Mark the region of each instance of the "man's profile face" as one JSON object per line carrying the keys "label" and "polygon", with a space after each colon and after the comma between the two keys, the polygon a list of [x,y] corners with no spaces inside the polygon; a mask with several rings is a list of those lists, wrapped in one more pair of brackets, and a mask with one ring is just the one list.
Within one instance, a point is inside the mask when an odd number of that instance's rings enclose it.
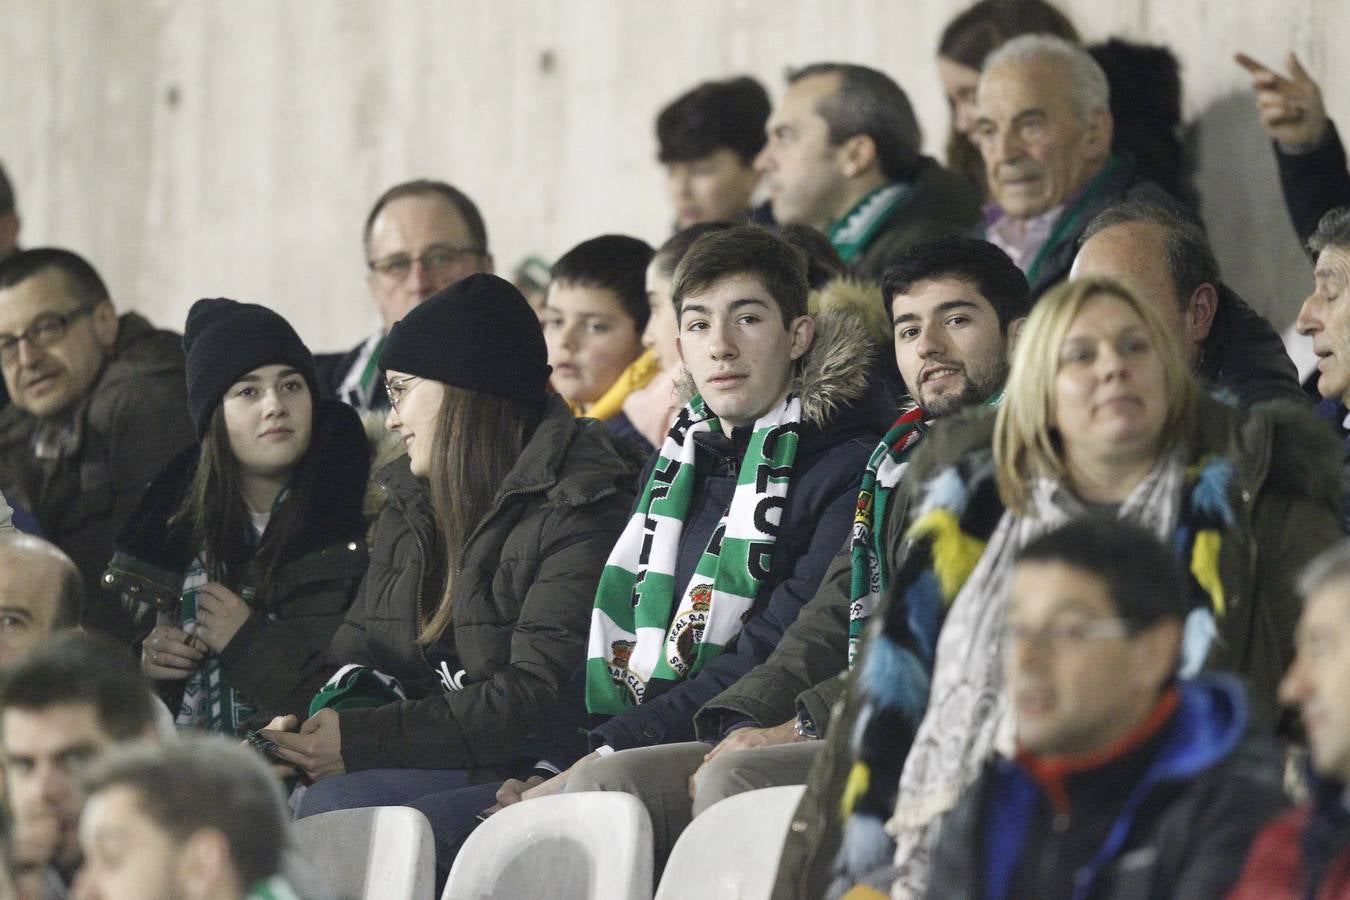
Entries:
{"label": "man's profile face", "polygon": [[61,596],[64,590],[67,571],[53,554],[38,552],[25,552],[0,544],[0,667],[12,664],[51,635]]}
{"label": "man's profile face", "polygon": [[821,74],[802,78],[789,85],[766,123],[767,143],[755,161],[755,168],[763,174],[766,192],[770,199],[775,220],[782,224],[806,224],[823,232],[848,210],[839,208],[844,201],[846,178],[843,171],[840,148],[830,145],[828,124],[817,111],[819,104],[839,90],[839,75]]}
{"label": "man's profile face", "polygon": [[90,309],[71,293],[65,274],[50,267],[17,284],[0,290],[0,339],[17,337],[42,326],[60,328],[58,317],[67,317],[67,323],[60,338],[46,347],[39,347],[34,340],[24,339],[0,357],[5,383],[14,405],[40,419],[55,417],[67,411],[91,390],[116,339],[116,317],[109,303],[103,302]]}
{"label": "man's profile face", "polygon": [[[0,716],[8,798],[18,834],[20,861],[47,861],[63,872],[71,872],[81,857],[77,829],[82,801],[77,781],[82,769],[94,756],[116,742],[103,728],[92,704],[62,703],[39,709],[7,708]],[[47,853],[35,853],[37,860],[24,860],[25,835],[47,835]]]}
{"label": "man's profile face", "polygon": [[1165,226],[1146,223],[1126,223],[1105,228],[1088,239],[1079,250],[1071,270],[1070,279],[1094,276],[1106,277],[1118,281],[1155,309],[1176,338],[1189,367],[1194,365],[1200,353],[1200,346],[1191,339],[1188,318],[1182,309],[1166,258],[1165,245],[1167,233]]}
{"label": "man's profile face", "polygon": [[972,139],[981,152],[992,197],[1007,214],[1017,219],[1038,216],[1070,200],[1100,170],[1110,149],[1110,119],[1105,111],[1091,111],[1082,119],[1073,107],[1068,67],[1057,60],[1041,58],[1023,62],[1009,60],[982,74],[978,91],[978,114]]}
{"label": "man's profile face", "polygon": [[84,863],[75,884],[74,897],[78,900],[179,900],[188,896],[179,869],[179,849],[171,837],[144,811],[139,792],[128,785],[113,785],[93,795],[85,806],[79,827]]}
{"label": "man's profile face", "polygon": [[[408,312],[438,291],[471,274],[492,271],[492,257],[474,245],[466,222],[452,204],[439,194],[419,194],[395,199],[384,206],[372,224],[368,248],[368,283],[381,315],[386,332]],[[380,271],[392,262],[398,264],[390,271]]]}
{"label": "man's profile face", "polygon": [[1342,577],[1328,583],[1311,595],[1306,602],[1295,636],[1296,652],[1295,660],[1280,687],[1280,698],[1285,704],[1298,709],[1307,734],[1313,767],[1322,776],[1350,783],[1350,703],[1346,703],[1346,691],[1350,681],[1350,584]]}
{"label": "man's profile face", "polygon": [[1315,286],[1313,293],[1304,301],[1296,321],[1298,333],[1311,338],[1319,375],[1317,385],[1319,393],[1325,398],[1344,401],[1350,397],[1350,247],[1327,246],[1318,256],[1314,270]]}
{"label": "man's profile face", "polygon": [[932,417],[947,416],[966,406],[982,402],[1002,388],[1007,374],[1007,341],[994,308],[972,283],[951,277],[940,277],[912,284],[907,292],[891,299],[895,353],[899,370],[912,398]]}

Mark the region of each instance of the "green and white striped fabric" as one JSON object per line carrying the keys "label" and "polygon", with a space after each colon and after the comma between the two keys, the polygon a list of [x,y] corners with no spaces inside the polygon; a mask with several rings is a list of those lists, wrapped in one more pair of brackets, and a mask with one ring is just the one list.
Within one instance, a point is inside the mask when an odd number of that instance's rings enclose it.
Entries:
{"label": "green and white striped fabric", "polygon": [[695,434],[721,431],[720,423],[697,394],[678,414],[634,513],[611,554],[600,579],[591,623],[586,679],[587,708],[594,715],[615,715],[643,701],[650,681],[676,682],[694,675],[738,635],[770,568],[797,452],[801,405],[792,395],[756,422],[740,468],[732,501],[704,551],[688,584],[677,594],[675,570],[681,536],[695,488]]}

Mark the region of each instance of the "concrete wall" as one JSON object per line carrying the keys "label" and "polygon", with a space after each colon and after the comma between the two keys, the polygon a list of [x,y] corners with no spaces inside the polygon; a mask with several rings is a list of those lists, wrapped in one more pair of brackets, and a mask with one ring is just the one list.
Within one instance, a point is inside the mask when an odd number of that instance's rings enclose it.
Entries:
{"label": "concrete wall", "polygon": [[[785,67],[827,57],[857,61],[889,71],[912,96],[933,153],[941,148],[948,120],[932,62],[941,26],[968,0],[673,0],[499,0],[483,4],[460,0],[0,0],[5,52],[0,54],[0,153],[19,192],[25,243],[68,245],[88,255],[107,278],[119,303],[177,328],[196,297],[222,295],[272,304],[289,316],[317,350],[347,346],[371,329],[375,320],[365,289],[359,229],[370,204],[385,186],[416,175],[444,178],[466,189],[483,207],[500,268],[531,252],[554,255],[602,231],[624,231],[658,242],[669,230],[651,126],[661,104],[699,79],[754,73],[777,94]],[[1244,74],[1230,59],[1238,48],[1274,63],[1292,48],[1328,90],[1332,115],[1350,121],[1350,55],[1333,51],[1350,44],[1350,3],[1325,0],[1063,0],[1088,41],[1112,35],[1170,44],[1183,62],[1187,115],[1195,124],[1205,214],[1229,280],[1284,326],[1311,283],[1284,212],[1268,146],[1259,130]]]}

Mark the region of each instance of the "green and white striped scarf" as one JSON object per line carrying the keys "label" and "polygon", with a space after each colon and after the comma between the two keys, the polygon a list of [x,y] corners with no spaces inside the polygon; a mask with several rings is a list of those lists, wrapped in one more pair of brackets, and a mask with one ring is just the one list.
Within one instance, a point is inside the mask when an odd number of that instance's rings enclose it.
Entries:
{"label": "green and white striped scarf", "polygon": [[[182,701],[175,717],[175,724],[228,734],[237,734],[246,721],[256,712],[256,708],[226,683],[219,659],[214,653],[208,653],[200,666],[185,681]],[[195,634],[197,618],[197,596],[200,588],[210,582],[200,554],[194,559],[186,574],[181,595],[178,626],[189,634]],[[251,607],[255,592],[247,586],[238,593]]]}
{"label": "green and white striped scarf", "polygon": [[675,570],[681,535],[696,484],[694,435],[703,432],[721,433],[720,423],[697,394],[677,415],[634,513],[611,554],[601,575],[592,617],[586,677],[586,704],[593,715],[614,715],[643,702],[650,681],[676,682],[694,675],[738,635],[769,572],[798,447],[801,404],[793,394],[756,422],[739,471],[733,498],[676,604]]}

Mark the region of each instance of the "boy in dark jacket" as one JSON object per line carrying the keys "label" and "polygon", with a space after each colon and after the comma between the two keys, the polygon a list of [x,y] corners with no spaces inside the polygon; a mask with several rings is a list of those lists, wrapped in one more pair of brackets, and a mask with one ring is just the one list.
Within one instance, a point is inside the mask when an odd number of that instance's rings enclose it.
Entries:
{"label": "boy in dark jacket", "polygon": [[932,865],[928,896],[947,898],[1211,898],[1223,896],[1237,876],[1236,864],[1262,823],[1283,805],[1278,752],[1243,738],[1248,715],[1242,685],[1224,676],[1177,678],[1187,597],[1175,559],[1151,534],[1133,525],[1096,516],[1070,523],[1026,545],[1012,573],[1004,634],[1006,683],[1016,715],[1015,758],[995,760],[943,823]]}
{"label": "boy in dark jacket", "polygon": [[1350,542],[1341,542],[1310,563],[1299,588],[1306,601],[1296,635],[1297,656],[1281,686],[1281,700],[1300,711],[1310,747],[1309,803],[1273,821],[1258,835],[1232,900],[1347,900],[1350,896],[1350,739],[1350,703],[1346,703],[1345,690],[1350,681]]}

